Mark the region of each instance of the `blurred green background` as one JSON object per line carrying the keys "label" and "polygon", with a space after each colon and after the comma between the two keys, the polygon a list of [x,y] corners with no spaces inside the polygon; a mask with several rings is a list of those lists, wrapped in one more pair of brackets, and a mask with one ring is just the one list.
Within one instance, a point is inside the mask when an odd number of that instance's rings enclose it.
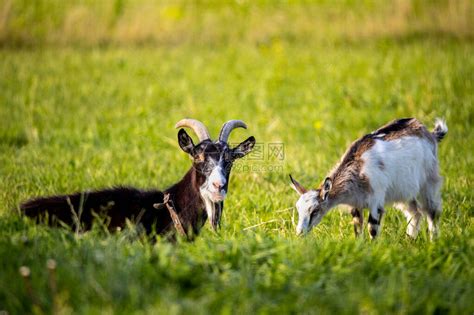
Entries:
{"label": "blurred green background", "polygon": [[[473,1],[234,1],[42,1],[0,0],[0,309],[12,313],[172,313],[211,313],[472,314],[474,310],[473,148],[474,98]],[[236,143],[252,135],[266,148],[261,160],[243,159],[233,169],[220,234],[213,234],[206,226],[195,243],[152,243],[132,225],[120,234],[109,234],[98,227],[85,235],[36,225],[19,216],[17,205],[29,197],[120,185],[164,188],[180,179],[192,163],[177,145],[175,123],[184,116],[202,120],[215,137],[224,121],[242,118],[250,128],[233,131],[231,141]],[[379,240],[354,239],[350,216],[340,209],[332,210],[305,239],[294,236],[296,194],[288,187],[288,172],[308,186],[316,186],[355,139],[398,117],[416,117],[432,129],[435,117],[445,117],[450,131],[439,147],[441,172],[445,179],[442,193],[444,205],[440,239],[429,243],[425,222],[417,241],[405,237],[406,221],[401,213],[389,207]],[[273,143],[284,144],[284,160],[269,156],[268,145]],[[25,265],[31,269],[31,293],[17,270]],[[49,258],[57,262],[53,291],[46,263]]]}
{"label": "blurred green background", "polygon": [[89,46],[104,45],[160,45],[177,46],[185,44],[204,46],[208,45],[263,44],[276,40],[295,43],[373,40],[379,38],[448,37],[460,39],[472,39],[474,32],[472,25],[474,13],[472,1],[466,0],[449,1],[445,0],[425,1],[421,0],[365,1],[344,0],[334,1],[184,1],[114,0],[94,1],[90,0],[74,1],[46,0],[1,0],[0,5],[0,44],[4,46],[71,45]]}

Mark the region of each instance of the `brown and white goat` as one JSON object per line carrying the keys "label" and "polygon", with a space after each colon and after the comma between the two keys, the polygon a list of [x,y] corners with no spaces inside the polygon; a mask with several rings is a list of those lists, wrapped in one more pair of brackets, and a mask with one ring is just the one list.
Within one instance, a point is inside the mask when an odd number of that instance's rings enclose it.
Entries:
{"label": "brown and white goat", "polygon": [[54,225],[61,222],[80,230],[86,230],[90,229],[95,216],[107,217],[106,224],[110,230],[123,227],[127,219],[142,225],[148,233],[154,231],[158,234],[167,234],[176,230],[172,220],[172,213],[163,204],[166,194],[172,203],[175,212],[187,235],[196,235],[209,217],[213,230],[218,229],[223,209],[223,202],[227,194],[229,179],[233,161],[244,156],[251,151],[255,143],[255,137],[250,137],[234,148],[230,148],[227,142],[232,130],[239,127],[247,128],[244,122],[237,120],[228,121],[223,126],[217,141],[211,141],[207,128],[199,121],[192,119],[184,119],[176,124],[176,128],[189,127],[197,134],[200,141],[196,146],[183,128],[178,131],[178,142],[182,150],[189,154],[193,159],[193,165],[181,180],[164,191],[154,190],[145,191],[133,188],[121,187],[89,192],[84,192],[67,195],[44,197],[30,200],[20,205],[20,210],[29,217],[47,217],[48,223]]}
{"label": "brown and white goat", "polygon": [[291,187],[299,193],[300,197],[296,205],[298,212],[297,234],[307,233],[320,222],[323,216],[333,207],[342,204],[352,206],[351,212],[356,236],[363,231],[363,208],[369,208],[368,228],[371,239],[378,235],[385,204],[406,202],[408,206],[402,209],[408,221],[407,234],[413,237],[417,235],[422,214],[426,214],[431,238],[438,234],[438,220],[441,213],[441,204],[440,189],[442,184],[437,157],[438,144],[444,137],[448,130],[444,121],[438,119],[432,132],[428,131],[424,125],[414,118],[407,118],[394,121],[359,139],[352,144],[343,156],[340,163],[334,168],[317,189],[309,191],[290,176],[292,182]]}

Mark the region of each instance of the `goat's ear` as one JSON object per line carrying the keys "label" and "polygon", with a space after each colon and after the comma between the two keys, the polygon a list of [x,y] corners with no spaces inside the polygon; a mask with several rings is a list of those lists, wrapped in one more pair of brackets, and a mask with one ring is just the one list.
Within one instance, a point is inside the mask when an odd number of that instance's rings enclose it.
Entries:
{"label": "goat's ear", "polygon": [[323,186],[321,190],[321,196],[323,201],[325,201],[327,198],[332,187],[332,180],[328,177],[326,177],[325,182],[324,180]]}
{"label": "goat's ear", "polygon": [[178,141],[179,145],[183,151],[191,155],[193,155],[194,151],[194,144],[192,139],[187,133],[184,129],[180,129],[178,133]]}
{"label": "goat's ear", "polygon": [[252,150],[255,144],[255,138],[252,136],[242,142],[236,147],[232,149],[232,158],[235,159],[242,158]]}
{"label": "goat's ear", "polygon": [[291,181],[290,186],[293,189],[299,194],[301,195],[307,192],[307,189],[304,187],[297,181],[291,176],[291,173],[289,176]]}

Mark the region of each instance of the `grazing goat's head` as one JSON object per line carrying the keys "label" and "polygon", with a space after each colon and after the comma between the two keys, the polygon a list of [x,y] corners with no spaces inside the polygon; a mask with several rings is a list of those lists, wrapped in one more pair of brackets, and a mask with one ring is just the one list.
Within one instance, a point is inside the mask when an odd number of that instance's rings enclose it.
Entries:
{"label": "grazing goat's head", "polygon": [[176,124],[176,128],[185,127],[191,128],[197,135],[200,142],[195,145],[190,137],[183,128],[178,131],[178,141],[181,148],[193,158],[193,167],[203,177],[203,182],[199,184],[199,191],[205,203],[207,214],[214,229],[218,228],[222,211],[222,203],[227,194],[229,178],[233,161],[244,156],[251,151],[255,144],[255,139],[253,135],[232,149],[227,142],[230,134],[232,130],[239,127],[247,129],[246,125],[243,121],[237,120],[231,120],[225,123],[222,127],[219,137],[216,141],[212,141],[206,127],[199,121],[192,119],[183,119]]}
{"label": "grazing goat's head", "polygon": [[321,187],[315,190],[309,190],[304,187],[290,175],[291,182],[290,186],[300,195],[300,197],[296,204],[298,215],[298,222],[296,232],[299,235],[308,233],[312,228],[318,224],[329,209],[328,204],[327,206],[329,192],[332,187],[332,182],[330,178],[326,178]]}

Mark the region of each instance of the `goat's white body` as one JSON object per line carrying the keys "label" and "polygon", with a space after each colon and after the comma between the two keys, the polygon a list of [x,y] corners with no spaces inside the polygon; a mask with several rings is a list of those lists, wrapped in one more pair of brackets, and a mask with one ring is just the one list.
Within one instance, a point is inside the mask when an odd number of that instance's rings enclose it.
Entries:
{"label": "goat's white body", "polygon": [[[363,222],[363,209],[368,208],[370,212],[368,220],[369,233],[372,238],[377,237],[386,204],[397,203],[402,203],[406,205],[398,206],[404,213],[408,220],[407,233],[414,238],[418,232],[420,220],[423,214],[427,216],[429,229],[433,238],[437,233],[437,223],[441,210],[440,190],[442,179],[439,174],[437,152],[438,143],[442,140],[448,131],[446,123],[440,119],[436,119],[434,131],[429,132],[424,125],[414,118],[396,120],[353,142],[341,159],[340,163],[332,170],[318,189],[308,191],[302,187],[294,189],[301,195],[297,205],[299,217],[297,233],[306,232],[318,223],[328,210],[340,204],[348,205],[352,207],[351,211],[356,235],[362,230]],[[292,179],[293,185],[301,185]]]}
{"label": "goat's white body", "polygon": [[[424,137],[406,136],[388,141],[378,139],[372,147],[361,156],[364,163],[361,169],[361,174],[367,177],[370,185],[370,191],[366,196],[365,205],[369,210],[372,217],[379,222],[383,213],[384,205],[399,202],[407,203],[408,207],[397,206],[404,212],[408,222],[407,233],[414,238],[418,234],[421,213],[426,213],[432,237],[437,234],[437,228],[434,219],[441,211],[441,200],[439,192],[441,184],[441,179],[439,175],[437,153],[437,144]],[[379,224],[372,224],[371,234],[378,235]],[[421,208],[419,208],[417,201],[418,196],[421,200]],[[371,226],[369,221],[369,232]]]}
{"label": "goat's white body", "polygon": [[416,198],[429,179],[433,179],[433,176],[437,177],[437,173],[438,165],[436,155],[436,145],[423,138],[410,136],[400,138],[388,141],[380,140],[376,140],[374,146],[365,152],[362,156],[364,163],[361,171],[369,180],[371,191],[367,197],[367,205],[370,209],[375,203],[378,207],[388,203],[412,200]]}

